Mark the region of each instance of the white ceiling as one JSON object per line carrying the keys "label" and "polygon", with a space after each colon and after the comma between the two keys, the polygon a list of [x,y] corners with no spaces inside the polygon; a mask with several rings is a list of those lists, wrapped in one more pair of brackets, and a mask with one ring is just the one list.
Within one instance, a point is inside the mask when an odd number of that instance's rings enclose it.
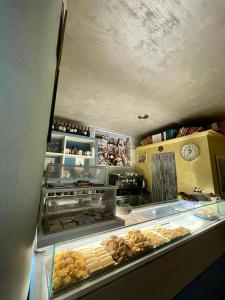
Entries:
{"label": "white ceiling", "polygon": [[[91,125],[134,136],[145,133],[174,122],[181,122],[186,119],[212,116],[216,117],[224,115],[225,111],[225,0],[219,0],[116,0],[67,0],[68,6],[68,21],[66,30],[55,114],[63,117],[85,122]],[[137,114],[148,113],[151,117],[146,120],[137,120]]]}

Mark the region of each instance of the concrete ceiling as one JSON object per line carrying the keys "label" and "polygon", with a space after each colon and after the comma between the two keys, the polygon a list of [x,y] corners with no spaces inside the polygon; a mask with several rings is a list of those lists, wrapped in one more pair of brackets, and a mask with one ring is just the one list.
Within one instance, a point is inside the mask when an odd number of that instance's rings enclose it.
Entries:
{"label": "concrete ceiling", "polygon": [[[135,136],[148,132],[175,122],[180,123],[188,118],[215,117],[222,117],[225,112],[225,0],[176,0],[172,1],[158,0],[68,0],[68,20],[65,37],[55,115],[84,122],[99,127]],[[138,120],[136,116],[143,113],[149,114],[150,118],[146,120]]]}

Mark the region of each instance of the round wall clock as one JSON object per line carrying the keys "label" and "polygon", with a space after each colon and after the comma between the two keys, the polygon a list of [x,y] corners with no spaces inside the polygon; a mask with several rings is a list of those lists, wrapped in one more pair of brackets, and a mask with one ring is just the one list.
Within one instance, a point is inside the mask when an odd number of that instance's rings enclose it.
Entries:
{"label": "round wall clock", "polygon": [[191,161],[195,159],[199,156],[199,149],[197,145],[195,144],[186,144],[182,146],[181,150],[181,154],[182,158],[188,161]]}

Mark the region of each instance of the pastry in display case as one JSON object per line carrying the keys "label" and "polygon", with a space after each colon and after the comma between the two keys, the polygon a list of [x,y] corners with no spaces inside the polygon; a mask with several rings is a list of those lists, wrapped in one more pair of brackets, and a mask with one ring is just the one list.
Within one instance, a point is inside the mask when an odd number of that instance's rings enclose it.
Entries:
{"label": "pastry in display case", "polygon": [[124,225],[124,220],[115,216],[116,202],[116,186],[107,185],[107,172],[106,168],[100,167],[88,167],[60,165],[48,165],[46,172],[46,176],[45,185],[42,190],[42,196],[39,215],[38,238],[38,247],[43,247],[58,242],[65,241],[74,237],[82,236],[93,233],[112,228],[119,227]]}
{"label": "pastry in display case", "polygon": [[86,263],[84,258],[81,253],[78,252],[80,251],[70,250],[65,250],[56,254],[54,260],[54,270],[52,278],[52,282],[53,290],[56,291],[68,286],[79,281],[87,276]]}
{"label": "pastry in display case", "polygon": [[201,208],[197,209],[194,213],[197,217],[202,218],[208,220],[214,220],[218,219],[218,213],[217,208]]}
{"label": "pastry in display case", "polygon": [[156,226],[152,231],[157,234],[158,234],[164,238],[169,242],[175,239],[183,236],[190,233],[190,230],[188,228],[181,226],[177,227],[173,229],[170,229],[164,226]]}
{"label": "pastry in display case", "polygon": [[42,223],[43,225],[44,233],[47,234],[64,230],[75,227],[90,225],[103,221],[106,221],[114,218],[114,207],[111,205],[110,200],[113,200],[113,190],[99,190],[99,188],[93,190],[89,190],[87,194],[85,189],[79,188],[79,192],[77,195],[74,191],[73,195],[67,196],[62,195],[58,196],[46,196],[44,200],[44,208],[43,210],[44,214]]}
{"label": "pastry in display case", "polygon": [[143,234],[146,236],[153,248],[156,248],[162,245],[167,243],[169,241],[166,238],[156,233],[152,230],[148,229],[150,230],[143,230]]}
{"label": "pastry in display case", "polygon": [[70,249],[56,250],[55,255],[53,255],[53,263],[48,262],[48,266],[53,265],[53,269],[47,267],[48,271],[50,293],[54,295],[59,291],[67,288],[74,284],[91,278],[92,276],[117,267],[122,263],[126,263],[142,254],[150,252],[158,247],[168,243],[173,239],[177,239],[185,235],[190,234],[190,229],[183,227],[177,227],[176,229],[170,230],[163,226],[161,226],[156,229],[141,230],[139,229],[128,229],[126,234],[121,236],[117,235],[112,235],[107,238],[102,240],[98,245],[89,245],[86,247]]}
{"label": "pastry in display case", "polygon": [[108,168],[104,166],[82,166],[78,165],[56,164],[48,164],[46,169],[45,182],[45,187],[52,188],[59,188],[64,187],[62,188],[84,187],[103,186],[108,184]]}
{"label": "pastry in display case", "polygon": [[111,235],[110,237],[105,240],[102,241],[102,245],[104,246],[106,250],[112,257],[114,261],[118,263],[123,261],[127,259],[132,256],[132,251],[130,246],[127,242],[123,237],[119,237],[115,235]]}
{"label": "pastry in display case", "polygon": [[114,265],[114,261],[111,255],[106,251],[105,247],[101,246],[96,246],[98,247],[88,248],[87,248],[80,250],[80,252],[83,256],[85,260],[86,264],[86,268],[88,276],[89,275],[91,275],[97,272],[113,265]]}
{"label": "pastry in display case", "polygon": [[219,208],[221,208],[221,213],[222,211],[222,207],[221,205],[219,206],[215,204],[214,205],[212,204],[213,205],[201,207],[197,209],[194,211],[194,215],[205,220],[212,221],[219,219],[220,215]]}
{"label": "pastry in display case", "polygon": [[[176,214],[178,212],[182,212],[186,211],[193,210],[196,215],[197,215],[198,211],[199,211],[201,215],[201,208],[205,205],[210,204],[209,214],[213,207],[214,215],[217,215],[217,205],[213,206],[211,200],[206,202],[204,201],[194,201],[180,200],[178,201],[168,201],[165,206],[164,206],[159,203],[155,203],[151,205],[147,206],[139,207],[135,209],[132,209],[129,213],[125,214],[121,209],[119,211],[117,208],[117,215],[124,219],[127,226],[128,225],[135,224],[137,223],[164,217],[167,216]],[[200,209],[198,210],[194,210],[198,208]],[[210,218],[213,219],[213,217]]]}
{"label": "pastry in display case", "polygon": [[[214,224],[223,219],[224,213],[221,217],[220,213],[224,207],[224,201],[221,200],[211,201],[212,202],[193,204],[189,201],[187,205],[182,201],[176,201],[149,206],[150,212],[153,208],[155,212],[155,217],[135,224],[127,225],[105,231],[100,229],[98,233],[88,235],[62,243],[57,243],[48,247],[44,253],[39,253],[43,265],[42,270],[45,270],[46,282],[46,287],[48,296],[46,300],[52,297],[63,299],[64,293],[66,298],[67,292],[73,293],[74,298],[79,298],[80,294],[84,295],[86,290],[91,286],[103,284],[105,278],[109,278],[113,274],[120,274],[120,272],[127,272],[140,262],[158,257],[160,252],[165,250],[171,249],[182,243],[205,229],[207,229]],[[200,218],[196,215],[201,211],[205,211],[217,213],[217,219],[211,220]],[[168,216],[165,215],[161,216],[161,212],[164,211],[168,206]],[[173,215],[171,206],[173,203]],[[146,214],[145,209],[142,213]]]}

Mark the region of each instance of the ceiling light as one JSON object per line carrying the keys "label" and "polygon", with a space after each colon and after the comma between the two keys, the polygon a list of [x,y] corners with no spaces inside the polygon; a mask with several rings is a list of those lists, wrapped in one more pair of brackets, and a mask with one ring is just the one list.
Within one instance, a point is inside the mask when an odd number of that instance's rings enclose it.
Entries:
{"label": "ceiling light", "polygon": [[150,116],[147,114],[140,114],[142,115],[138,115],[138,119],[146,119]]}

